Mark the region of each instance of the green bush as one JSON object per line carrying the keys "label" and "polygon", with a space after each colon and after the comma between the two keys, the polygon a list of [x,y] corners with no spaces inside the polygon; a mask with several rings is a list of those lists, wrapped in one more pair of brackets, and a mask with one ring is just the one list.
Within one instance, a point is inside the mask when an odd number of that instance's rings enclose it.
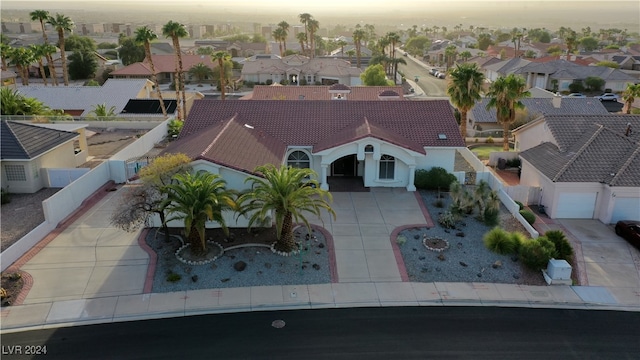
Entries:
{"label": "green bush", "polygon": [[489,144],[493,144],[494,142],[494,141],[493,137],[489,136],[486,140],[486,143]]}
{"label": "green bush", "polygon": [[539,270],[545,268],[549,260],[555,257],[556,253],[555,246],[551,241],[544,237],[540,237],[536,239],[529,240],[521,244],[519,252],[522,262],[528,267],[533,270]]}
{"label": "green bush", "polygon": [[568,260],[573,254],[573,249],[570,243],[565,235],[562,231],[558,230],[550,230],[543,235],[554,244],[556,252],[556,258],[559,259]]}
{"label": "green bush", "polygon": [[495,227],[483,236],[483,242],[486,248],[492,251],[502,255],[511,254],[515,253],[517,248],[510,233],[498,227]]}
{"label": "green bush", "polygon": [[169,282],[176,282],[180,280],[181,280],[181,276],[178,274],[173,272],[168,274],[166,280]]}
{"label": "green bush", "polygon": [[5,189],[0,189],[0,202],[1,204],[5,204],[10,203],[11,199],[10,198],[10,194],[9,192],[4,190]]}
{"label": "green bush", "polygon": [[519,207],[519,209],[520,211],[524,209],[524,205],[522,203],[518,201],[514,201]]}
{"label": "green bush", "polygon": [[484,211],[483,217],[483,221],[486,225],[490,226],[494,226],[498,225],[499,221],[499,210],[495,209],[486,208]]}
{"label": "green bush", "polygon": [[522,233],[517,231],[513,231],[515,232],[510,233],[510,236],[512,241],[514,245],[514,253],[519,253],[521,245],[528,241],[529,241],[529,237]]}
{"label": "green bush", "polygon": [[444,168],[438,167],[434,167],[429,170],[420,169],[415,171],[415,178],[414,185],[419,189],[435,190],[440,189],[448,189],[452,182],[456,181],[456,177],[452,174],[447,172]]}
{"label": "green bush", "polygon": [[520,210],[519,212],[527,222],[531,225],[533,225],[535,221],[535,216],[531,211],[525,210]]}
{"label": "green bush", "polygon": [[584,91],[585,90],[584,85],[580,82],[575,82],[570,84],[569,85],[569,91],[572,93],[580,93]]}
{"label": "green bush", "polygon": [[518,158],[511,158],[513,159],[508,159],[506,162],[506,166],[509,167],[519,167],[521,164],[521,160]]}
{"label": "green bush", "polygon": [[446,228],[455,228],[455,225],[457,220],[457,216],[453,213],[449,211],[447,211],[439,215],[438,220],[439,224]]}

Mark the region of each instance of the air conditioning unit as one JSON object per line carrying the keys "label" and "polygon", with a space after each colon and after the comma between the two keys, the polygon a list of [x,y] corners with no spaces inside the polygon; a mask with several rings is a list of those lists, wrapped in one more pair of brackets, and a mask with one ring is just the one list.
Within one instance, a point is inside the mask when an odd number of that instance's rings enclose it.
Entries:
{"label": "air conditioning unit", "polygon": [[563,260],[550,259],[546,270],[542,270],[545,281],[550,285],[572,285],[571,275],[572,269],[569,263]]}

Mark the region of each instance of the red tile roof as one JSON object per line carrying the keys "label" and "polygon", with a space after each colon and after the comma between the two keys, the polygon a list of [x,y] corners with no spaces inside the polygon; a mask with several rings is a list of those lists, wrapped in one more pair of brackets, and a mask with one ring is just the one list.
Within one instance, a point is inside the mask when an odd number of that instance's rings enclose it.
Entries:
{"label": "red tile roof", "polygon": [[[176,57],[173,53],[168,55],[152,55],[153,63],[157,73],[171,73],[175,72],[175,66]],[[151,75],[151,70],[147,61],[145,61],[132,64],[121,69],[112,72],[111,75],[117,75],[142,76]],[[189,55],[183,54],[182,57],[183,67],[184,71],[188,71],[190,68],[199,63],[203,63],[211,68],[217,67],[217,65],[212,61],[210,56],[202,55]]]}
{"label": "red tile roof", "polygon": [[[252,94],[241,98],[244,100],[331,100],[333,94],[329,93],[331,86],[276,86],[258,85],[254,86]],[[387,91],[392,91],[397,94],[393,96],[399,96],[400,100],[404,100],[403,94],[403,90],[401,86],[354,86],[350,87],[350,93],[346,96],[348,100],[380,100],[378,96]]]}

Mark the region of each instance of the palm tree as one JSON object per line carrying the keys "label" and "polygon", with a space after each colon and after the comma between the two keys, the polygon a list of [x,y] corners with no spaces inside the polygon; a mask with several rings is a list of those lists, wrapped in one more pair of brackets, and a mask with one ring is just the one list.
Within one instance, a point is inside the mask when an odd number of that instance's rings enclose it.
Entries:
{"label": "palm tree", "polygon": [[[184,120],[186,116],[186,98],[184,86],[185,85],[182,61],[179,38],[187,37],[188,33],[184,25],[180,23],[172,21],[170,21],[164,25],[162,29],[163,35],[167,38],[171,38],[176,54],[176,73],[175,77],[176,93],[176,98],[178,105],[178,120]],[[180,91],[182,91],[182,101],[180,101]]]}
{"label": "palm tree", "polygon": [[198,84],[201,84],[204,79],[208,77],[212,77],[213,73],[213,70],[208,66],[203,63],[198,63],[190,68],[188,71],[189,75],[197,79]]}
{"label": "palm tree", "polygon": [[632,106],[636,98],[640,98],[640,84],[635,84],[629,83],[625,90],[622,94],[622,98],[625,104],[625,114],[631,114]]}
{"label": "palm tree", "polygon": [[457,47],[454,45],[450,45],[445,48],[446,68],[447,70],[452,66],[454,61],[457,54]]}
{"label": "palm tree", "polygon": [[311,46],[311,53],[312,53],[311,57],[315,57],[316,53],[315,42],[315,34],[319,28],[319,23],[318,21],[314,19],[310,19],[307,25],[309,29],[310,42]]}
{"label": "palm tree", "polygon": [[343,40],[340,40],[336,42],[336,45],[341,48],[341,55],[343,58],[345,54],[344,51],[344,46],[348,45],[348,43],[347,42]]}
{"label": "palm tree", "polygon": [[351,65],[352,57],[356,55],[356,51],[353,49],[351,49],[346,51],[346,54],[349,58],[349,62]]}
{"label": "palm tree", "polygon": [[565,40],[566,41],[567,49],[567,57],[568,59],[570,55],[575,49],[577,39],[575,31],[571,31],[567,36]]}
{"label": "palm tree", "polygon": [[283,43],[286,41],[286,35],[283,29],[281,28],[276,28],[272,33],[273,38],[279,43],[280,57],[284,57]]}
{"label": "palm tree", "polygon": [[[49,45],[47,35],[45,29],[45,22],[47,22],[50,16],[48,11],[44,10],[35,10],[29,13],[32,21],[39,21],[41,26],[42,33],[44,42],[44,45]],[[46,52],[45,56],[47,61],[47,65],[49,69],[50,75],[52,79],[55,86],[58,86],[56,71],[53,63],[53,59],[51,55],[56,52],[55,47],[53,52]]]}
{"label": "palm tree", "polygon": [[40,45],[36,44],[32,44],[29,48],[32,52],[37,62],[38,62],[40,74],[44,84],[46,86],[48,85],[47,78],[44,66],[42,59],[46,56],[47,52],[46,51],[46,47],[51,45],[45,44]]}
{"label": "palm tree", "polygon": [[385,73],[388,73],[388,67],[392,60],[391,58],[384,54],[382,54],[378,55],[372,56],[369,62],[369,66],[378,64],[382,65],[385,70]]}
{"label": "palm tree", "polygon": [[399,58],[390,58],[390,62],[393,68],[393,72],[394,84],[397,84],[396,78],[397,79],[398,64],[402,64],[406,65],[408,63],[401,57],[397,57]]}
{"label": "palm tree", "polygon": [[468,59],[472,57],[472,53],[467,50],[464,51],[459,54],[459,55],[462,60],[466,62]]}
{"label": "palm tree", "polygon": [[34,53],[28,48],[14,48],[9,54],[10,59],[11,63],[15,64],[17,69],[21,75],[22,85],[29,85],[29,67],[35,59]]}
{"label": "palm tree", "polygon": [[0,90],[0,114],[5,115],[46,115],[51,113],[50,108],[42,103],[38,99],[24,96],[16,90],[14,90],[8,87],[2,87]]}
{"label": "palm tree", "polygon": [[165,202],[169,217],[166,221],[183,220],[186,236],[191,246],[191,253],[198,256],[207,254],[205,235],[206,221],[214,221],[221,225],[224,231],[228,233],[222,211],[235,209],[235,203],[232,198],[233,193],[226,189],[226,182],[218,175],[205,172],[199,172],[194,175],[188,172],[173,177],[178,182],[166,186],[164,190],[167,195]]}
{"label": "palm tree", "polygon": [[365,34],[364,30],[360,29],[356,29],[353,33],[353,39],[355,47],[356,52],[357,66],[359,69],[361,66],[361,51],[362,39],[364,38]]}
{"label": "palm tree", "polygon": [[108,109],[106,103],[102,103],[104,104],[97,104],[93,106],[93,108],[90,113],[91,114],[96,117],[102,119],[100,120],[105,120],[105,118],[111,118],[115,117],[116,113],[115,112],[116,107],[112,106]]}
{"label": "palm tree", "polygon": [[225,100],[225,89],[227,81],[225,77],[224,64],[225,62],[230,60],[231,56],[227,52],[223,51],[218,51],[212,55],[212,60],[217,62],[220,74],[220,82],[221,96],[221,100]]}
{"label": "palm tree", "polygon": [[51,16],[47,19],[47,23],[53,26],[56,30],[58,34],[59,42],[59,46],[61,53],[61,57],[63,72],[63,77],[65,86],[69,85],[67,62],[65,51],[65,38],[64,36],[66,32],[72,32],[75,25],[72,20],[68,17],[62,14],[56,13],[55,17]]}
{"label": "palm tree", "polygon": [[301,47],[301,54],[305,54],[305,44],[307,40],[307,36],[306,33],[305,33],[299,32],[301,33],[296,34],[296,38],[298,41]]}
{"label": "palm tree", "polygon": [[475,105],[477,101],[481,99],[481,91],[484,80],[484,76],[479,70],[476,63],[462,64],[451,70],[448,81],[447,92],[453,105],[457,108],[460,114],[460,130],[463,140],[467,136],[466,132],[467,128],[467,114]]}
{"label": "palm tree", "polygon": [[509,148],[508,140],[509,132],[509,125],[515,121],[516,113],[516,109],[525,108],[520,99],[531,96],[530,92],[527,89],[525,79],[515,74],[510,74],[505,77],[500,77],[492,83],[487,94],[490,99],[487,105],[487,109],[496,108],[497,121],[503,125],[503,150],[508,152]]}
{"label": "palm tree", "polygon": [[308,25],[309,21],[313,18],[311,14],[307,13],[303,13],[298,16],[300,21],[304,26],[305,32],[306,46],[308,50],[309,48],[309,42]]}
{"label": "palm tree", "polygon": [[251,190],[239,197],[238,202],[241,214],[251,213],[249,220],[249,227],[258,222],[263,222],[274,210],[277,234],[276,250],[288,253],[295,249],[293,230],[294,223],[302,222],[310,229],[309,223],[305,216],[306,211],[321,217],[321,209],[326,209],[335,219],[336,215],[330,205],[332,197],[328,191],[320,189],[315,172],[307,168],[294,168],[287,166],[282,166],[278,169],[272,164],[256,167],[255,172],[262,174],[261,178],[253,177],[245,179],[253,184]]}
{"label": "palm tree", "polygon": [[282,35],[283,35],[282,40],[284,44],[284,51],[286,54],[287,49],[286,46],[286,42],[288,37],[288,33],[290,28],[290,25],[285,21],[280,21],[282,22],[278,23],[278,29],[281,29]]}
{"label": "palm tree", "polygon": [[387,34],[388,41],[391,46],[391,52],[390,57],[395,58],[396,56],[396,46],[400,41],[400,37],[399,33],[391,32]]}
{"label": "palm tree", "polygon": [[143,26],[137,28],[135,32],[135,43],[143,45],[145,51],[145,55],[146,59],[149,64],[152,74],[152,79],[155,85],[156,91],[160,104],[163,115],[166,120],[167,116],[167,111],[164,102],[162,94],[157,77],[157,75],[151,54],[150,42],[158,38],[154,31],[147,26]]}

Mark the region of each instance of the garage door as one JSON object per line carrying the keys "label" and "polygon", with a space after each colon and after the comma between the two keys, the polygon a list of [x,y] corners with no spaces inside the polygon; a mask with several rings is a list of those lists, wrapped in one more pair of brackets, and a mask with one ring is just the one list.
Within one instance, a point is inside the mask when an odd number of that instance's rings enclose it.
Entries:
{"label": "garage door", "polygon": [[614,223],[620,220],[633,220],[640,221],[640,198],[616,198],[614,205],[611,222]]}
{"label": "garage door", "polygon": [[589,219],[593,218],[594,214],[597,193],[560,193],[559,199],[556,211],[556,218],[568,218]]}

